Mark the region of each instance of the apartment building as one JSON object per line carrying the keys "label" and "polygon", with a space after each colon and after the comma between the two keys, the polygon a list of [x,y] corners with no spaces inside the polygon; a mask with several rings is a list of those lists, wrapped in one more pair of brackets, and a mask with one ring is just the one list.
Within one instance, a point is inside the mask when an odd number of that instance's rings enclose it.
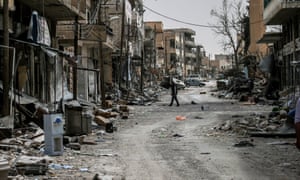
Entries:
{"label": "apartment building", "polygon": [[[196,59],[196,48],[194,36],[195,36],[195,31],[191,29],[185,28],[180,28],[176,29],[168,29],[164,30],[164,32],[166,40],[166,49],[167,47],[166,53],[167,61],[166,59],[167,64],[175,66],[176,72],[178,76],[183,78],[190,74],[194,73],[194,66],[197,64]],[[169,50],[167,49],[170,48]]]}
{"label": "apartment building", "polygon": [[151,73],[151,70],[154,69],[156,60],[156,45],[155,41],[156,37],[156,33],[154,28],[146,23],[145,22],[144,29],[145,33],[144,46],[144,50],[145,56],[144,54],[143,69],[144,67],[145,71],[143,71],[143,78],[147,85],[153,81],[154,79],[155,78],[153,73]]}
{"label": "apartment building", "polygon": [[223,73],[227,71],[228,70],[232,69],[233,61],[233,55],[220,54],[216,54],[214,57],[214,58],[211,59],[211,57],[204,57],[202,60],[202,70],[201,74],[204,78],[205,77],[208,75],[208,77],[214,77],[219,73]]}
{"label": "apartment building", "polygon": [[147,32],[147,40],[146,38],[147,44],[145,44],[145,59],[146,69],[151,73],[147,76],[152,78],[150,79],[157,81],[157,80],[161,80],[163,76],[165,73],[166,68],[165,67],[165,46],[163,28],[163,23],[160,21],[148,21],[144,23],[146,28],[147,26],[147,30],[145,29],[145,32]]}

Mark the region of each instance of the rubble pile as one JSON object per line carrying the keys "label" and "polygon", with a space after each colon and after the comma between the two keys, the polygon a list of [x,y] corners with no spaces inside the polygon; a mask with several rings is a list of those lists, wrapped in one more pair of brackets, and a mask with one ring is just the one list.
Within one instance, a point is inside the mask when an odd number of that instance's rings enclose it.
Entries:
{"label": "rubble pile", "polygon": [[212,93],[213,96],[226,99],[234,99],[238,100],[240,105],[266,105],[274,109],[270,112],[263,114],[252,113],[248,115],[237,115],[233,116],[228,120],[215,127],[215,129],[220,131],[242,135],[259,136],[265,137],[270,136],[294,136],[295,132],[293,122],[293,117],[288,116],[288,112],[292,110],[295,106],[295,102],[299,96],[296,95],[294,90],[290,89],[286,89],[282,91],[279,91],[278,82],[274,79],[270,78],[268,79],[263,76],[257,74],[251,79],[244,76],[235,76],[233,72],[232,75],[219,80],[217,82],[217,88]]}
{"label": "rubble pile", "polygon": [[237,134],[243,136],[270,136],[291,135],[295,133],[293,129],[292,125],[287,125],[287,112],[284,110],[280,110],[278,111],[273,111],[269,113],[262,113],[260,114],[256,113],[252,113],[245,115],[234,115],[228,120],[214,127],[215,130],[231,134]]}
{"label": "rubble pile", "polygon": [[9,176],[26,175],[33,174],[37,175],[41,175],[45,174],[48,169],[48,164],[54,160],[49,157],[44,155],[43,151],[44,145],[44,134],[42,129],[35,125],[30,126],[32,127],[28,127],[14,130],[13,135],[15,136],[12,138],[2,139],[0,142],[0,150],[2,158],[8,160],[9,164]]}
{"label": "rubble pile", "polygon": [[153,101],[154,102],[158,101],[158,98],[160,94],[164,89],[162,86],[158,85],[153,85],[145,87],[144,86],[142,92],[140,88],[121,87],[119,88],[118,84],[113,84],[112,88],[106,89],[106,100],[110,100],[114,103],[120,104],[135,105],[151,105]]}
{"label": "rubble pile", "polygon": [[[28,177],[41,176],[50,177],[62,177],[57,175],[58,171],[65,171],[88,172],[81,164],[75,165],[68,161],[58,157],[65,153],[68,158],[74,155],[74,151],[82,155],[82,151],[83,145],[93,146],[106,141],[103,137],[103,134],[111,134],[118,129],[115,124],[130,118],[130,109],[127,105],[151,105],[153,101],[157,101],[160,94],[164,89],[161,86],[145,87],[143,93],[133,89],[129,90],[116,91],[112,89],[106,94],[105,107],[99,107],[95,104],[87,102],[81,99],[61,102],[64,108],[60,108],[59,113],[64,122],[62,153],[59,155],[47,154],[46,149],[47,146],[45,140],[48,132],[43,125],[43,113],[38,116],[28,116],[22,119],[23,116],[13,117],[4,117],[0,122],[1,127],[0,130],[0,158],[7,162],[7,171],[8,177],[12,179],[25,179]],[[2,122],[11,122],[16,124],[15,128],[4,125]],[[111,156],[111,153],[102,153],[98,156]],[[35,107],[29,110],[35,115],[37,111]],[[52,114],[47,111],[42,111],[46,114]],[[17,111],[22,115],[24,111]],[[29,106],[36,107],[34,103]],[[7,121],[7,118],[11,119],[11,121]],[[65,172],[61,172],[66,175]],[[18,121],[15,120],[17,117]],[[73,174],[72,172],[69,176]]]}
{"label": "rubble pile", "polygon": [[229,80],[218,80],[217,83],[217,89],[216,89],[214,94],[213,95],[219,98],[232,99],[237,99],[241,101],[248,101],[248,99],[246,98],[245,100],[245,97],[250,97],[251,98],[257,103],[265,103],[266,99],[264,94],[265,84],[265,80],[263,79],[256,79],[251,82],[251,80],[249,80],[241,78],[233,78]]}
{"label": "rubble pile", "polygon": [[[28,124],[25,124],[21,127],[12,130],[10,138],[3,138],[0,142],[0,149],[1,159],[8,161],[8,174],[10,178],[16,178],[23,179],[27,176],[39,176],[48,175],[61,163],[56,161],[60,158],[50,157],[50,155],[46,153],[45,148],[46,131],[45,130],[32,122]],[[115,106],[110,102],[105,102],[109,108],[104,109],[100,108],[89,109],[83,108],[79,109],[74,102],[70,102],[68,108],[75,111],[69,111],[69,120],[67,116],[65,121],[70,121],[65,126],[65,132],[63,138],[63,149],[64,153],[68,153],[68,151],[78,151],[80,152],[82,145],[96,145],[103,142],[98,140],[103,133],[112,133],[117,129],[114,126],[114,122],[123,119],[129,118],[130,110],[127,105],[119,105]],[[89,127],[88,130],[82,130],[83,126],[75,131],[71,131],[66,128],[72,128],[81,123],[73,122],[79,120],[85,123],[89,123]],[[82,120],[84,116],[90,117],[92,121],[84,121]],[[89,135],[94,135],[98,138],[90,139]],[[70,116],[70,113],[76,114],[76,116]],[[53,164],[57,166],[53,167],[52,168]],[[77,117],[78,113],[80,117]],[[97,133],[101,131],[101,134]],[[73,123],[73,125],[69,124]]]}

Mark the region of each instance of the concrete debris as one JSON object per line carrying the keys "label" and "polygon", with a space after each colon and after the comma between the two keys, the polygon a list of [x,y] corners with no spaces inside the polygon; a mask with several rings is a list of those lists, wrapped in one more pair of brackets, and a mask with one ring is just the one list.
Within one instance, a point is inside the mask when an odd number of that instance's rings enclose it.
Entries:
{"label": "concrete debris", "polygon": [[21,156],[16,159],[15,160],[14,165],[15,163],[15,167],[13,167],[16,172],[14,173],[25,175],[45,175],[48,168],[49,163],[53,161],[52,159],[46,156],[44,157],[40,157],[28,156],[22,155],[24,156]]}
{"label": "concrete debris", "polygon": [[273,88],[272,84],[277,83],[271,79],[256,75],[248,79],[243,76],[238,77],[233,75],[237,73],[233,73],[225,77],[225,79],[221,79],[217,81],[217,89],[212,92],[212,96],[215,96],[219,98],[230,99],[236,99],[240,105],[245,105],[258,108],[265,105],[275,107],[267,114],[250,116],[252,115],[247,115],[244,117],[233,117],[222,123],[214,129],[230,133],[235,133],[241,135],[264,137],[274,137],[278,136],[283,137],[288,137],[295,136],[295,132],[293,122],[293,117],[288,116],[288,112],[293,110],[295,107],[295,103],[299,96],[300,95],[291,90],[285,90],[280,92],[279,89]]}
{"label": "concrete debris", "polygon": [[106,132],[113,132],[113,125],[111,120],[106,118],[102,116],[95,116],[95,117],[94,121],[100,126],[106,127],[105,128]]}
{"label": "concrete debris", "polygon": [[128,119],[129,115],[129,110],[128,106],[124,105],[120,105],[119,109],[121,118],[124,119]]}
{"label": "concrete debris", "polygon": [[290,142],[284,141],[274,141],[276,142],[266,143],[269,145],[293,145],[295,144]]}
{"label": "concrete debris", "polygon": [[245,141],[241,141],[233,145],[235,147],[254,147],[255,145],[251,142],[247,140],[243,140]]}
{"label": "concrete debris", "polygon": [[208,152],[203,152],[199,154],[203,155],[210,155],[212,153]]}
{"label": "concrete debris", "polygon": [[[252,135],[256,134],[261,135],[265,133],[269,133],[276,135],[280,134],[280,132],[278,132],[284,124],[286,120],[279,115],[274,117],[272,115],[274,113],[270,113],[271,115],[269,116],[264,116],[260,114],[250,114],[242,116],[240,115],[233,115],[231,119],[226,121],[222,123],[216,127],[214,128],[217,130],[225,132],[248,136],[246,135]],[[296,134],[293,130],[289,135],[292,134]],[[285,134],[285,132],[281,132],[281,134]]]}
{"label": "concrete debris", "polygon": [[81,145],[78,143],[70,143],[65,146],[69,148],[70,148],[70,149],[79,151],[81,149]]}
{"label": "concrete debris", "polygon": [[177,133],[176,133],[172,136],[175,137],[183,137],[185,136]]}
{"label": "concrete debris", "polygon": [[198,104],[197,102],[193,101],[191,101],[191,104],[195,105]]}
{"label": "concrete debris", "polygon": [[48,168],[54,170],[69,169],[73,169],[73,166],[61,164],[59,164],[52,163],[48,165]]}

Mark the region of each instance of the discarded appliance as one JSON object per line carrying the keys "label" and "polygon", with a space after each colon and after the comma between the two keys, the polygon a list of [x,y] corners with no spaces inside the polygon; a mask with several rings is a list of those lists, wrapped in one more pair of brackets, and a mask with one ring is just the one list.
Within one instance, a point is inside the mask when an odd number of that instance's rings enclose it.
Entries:
{"label": "discarded appliance", "polygon": [[44,117],[44,124],[45,148],[45,154],[50,155],[62,155],[63,153],[63,132],[64,134],[63,127],[64,123],[62,118],[62,114],[45,114]]}

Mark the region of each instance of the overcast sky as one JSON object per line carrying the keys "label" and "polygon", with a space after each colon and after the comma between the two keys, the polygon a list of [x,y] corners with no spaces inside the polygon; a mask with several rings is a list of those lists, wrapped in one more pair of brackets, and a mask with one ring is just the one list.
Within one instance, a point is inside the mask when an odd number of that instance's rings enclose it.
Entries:
{"label": "overcast sky", "polygon": [[218,41],[221,37],[216,35],[210,28],[195,26],[188,25],[171,20],[156,14],[147,9],[147,7],[164,15],[178,20],[195,24],[204,25],[208,25],[214,23],[215,18],[211,18],[210,13],[211,9],[219,9],[222,5],[222,0],[144,0],[145,10],[144,17],[144,21],[162,21],[165,29],[168,28],[188,28],[193,29],[196,33],[195,40],[197,45],[202,44],[207,53],[207,57],[210,53],[212,59],[214,56],[214,54],[224,53],[221,46]]}

